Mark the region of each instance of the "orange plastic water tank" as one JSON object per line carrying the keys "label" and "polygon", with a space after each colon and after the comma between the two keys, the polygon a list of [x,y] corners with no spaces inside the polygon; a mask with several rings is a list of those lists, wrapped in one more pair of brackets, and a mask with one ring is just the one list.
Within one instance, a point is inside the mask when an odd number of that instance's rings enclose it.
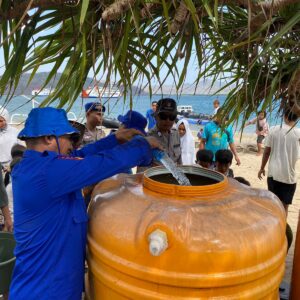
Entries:
{"label": "orange plastic water tank", "polygon": [[285,212],[279,200],[268,191],[250,188],[213,171],[191,166],[183,167],[194,186],[179,186],[172,183],[170,174],[162,166],[147,170],[144,174],[134,175],[118,175],[102,182],[96,186],[89,209],[90,221],[88,235],[88,261],[89,269],[87,283],[87,292],[89,299],[97,300],[140,299],[260,299],[278,299],[278,288],[284,273],[286,251],[285,226]]}

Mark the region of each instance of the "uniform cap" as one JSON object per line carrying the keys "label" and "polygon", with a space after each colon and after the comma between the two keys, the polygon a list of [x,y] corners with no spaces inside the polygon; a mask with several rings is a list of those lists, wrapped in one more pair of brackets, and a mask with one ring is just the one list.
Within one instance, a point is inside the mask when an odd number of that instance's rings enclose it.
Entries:
{"label": "uniform cap", "polygon": [[145,129],[147,125],[147,120],[143,115],[136,111],[129,110],[124,116],[120,115],[119,114],[118,119],[127,129],[132,128],[136,129],[140,131],[144,134],[146,134]]}
{"label": "uniform cap", "polygon": [[50,107],[46,107],[44,108],[35,108],[31,110],[25,123],[25,126],[23,130],[21,130],[18,136],[19,139],[24,140],[28,138],[34,138],[44,136],[54,136],[58,137],[63,135],[70,134],[79,133],[78,130],[71,126],[67,118],[66,112],[62,109],[58,109]]}
{"label": "uniform cap", "polygon": [[106,109],[105,106],[98,102],[92,102],[85,104],[85,111],[87,112],[94,111],[98,111],[104,113]]}
{"label": "uniform cap", "polygon": [[162,98],[164,99],[160,99],[157,104],[157,108],[156,113],[158,114],[162,112],[167,112],[174,114],[174,113],[177,114],[177,105],[175,100],[170,98]]}

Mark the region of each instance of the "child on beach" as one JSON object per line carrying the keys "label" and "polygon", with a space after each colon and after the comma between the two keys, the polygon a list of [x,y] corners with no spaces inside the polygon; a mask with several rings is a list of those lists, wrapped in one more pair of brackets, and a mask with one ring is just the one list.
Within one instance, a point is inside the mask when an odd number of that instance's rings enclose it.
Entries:
{"label": "child on beach", "polygon": [[204,168],[211,169],[213,164],[213,156],[214,156],[212,151],[211,150],[203,149],[202,150],[198,150],[196,154],[196,163],[202,167]]}
{"label": "child on beach", "polygon": [[268,123],[266,119],[266,112],[264,111],[259,111],[258,114],[257,118],[255,118],[246,123],[245,126],[251,125],[252,124],[256,124],[257,144],[258,149],[257,154],[257,156],[260,156],[262,153],[262,145],[263,141],[268,134],[269,132],[269,127]]}
{"label": "child on beach", "polygon": [[202,138],[203,132],[203,128],[201,128],[197,134],[197,136],[199,140],[200,143]]}
{"label": "child on beach", "polygon": [[233,155],[231,151],[227,149],[221,149],[223,150],[218,150],[215,155],[216,165],[216,171],[217,171],[228,177],[233,178],[234,176],[233,171],[230,167],[232,163],[233,157]]}

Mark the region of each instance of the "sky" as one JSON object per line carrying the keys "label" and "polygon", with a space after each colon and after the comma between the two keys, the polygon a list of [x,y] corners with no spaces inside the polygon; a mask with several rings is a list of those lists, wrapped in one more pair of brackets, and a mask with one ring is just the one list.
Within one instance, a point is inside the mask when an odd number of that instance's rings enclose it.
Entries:
{"label": "sky", "polygon": [[[185,83],[193,83],[196,79],[198,74],[198,70],[196,60],[196,55],[193,55],[191,58],[188,71]],[[5,69],[3,52],[3,48],[1,46],[0,49],[0,75],[4,74]],[[38,72],[49,72],[51,71],[54,64],[47,64],[49,65],[44,65],[39,68]],[[183,68],[184,64],[184,58],[178,60],[177,67],[180,71]],[[168,85],[172,85],[174,83],[173,80],[172,76],[169,76],[164,84]],[[160,72],[161,78],[164,78],[167,73],[167,68],[163,67]],[[49,30],[41,32],[44,34],[48,34],[53,33],[55,29],[51,29]],[[93,77],[93,72],[94,71],[90,70],[89,75],[89,77]],[[60,72],[62,72],[64,67],[65,67],[66,63],[64,63],[62,69],[61,67]],[[103,74],[99,74],[98,77],[101,78]],[[156,83],[154,79],[151,83]],[[36,38],[39,36],[41,35],[37,35]],[[175,48],[174,51],[175,53]]]}

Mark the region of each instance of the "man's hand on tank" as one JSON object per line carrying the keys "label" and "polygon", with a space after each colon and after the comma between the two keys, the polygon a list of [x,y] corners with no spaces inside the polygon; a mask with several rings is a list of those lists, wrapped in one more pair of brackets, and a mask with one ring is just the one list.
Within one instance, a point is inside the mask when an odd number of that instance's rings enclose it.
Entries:
{"label": "man's hand on tank", "polygon": [[118,129],[115,133],[116,139],[117,139],[119,143],[125,143],[131,140],[134,136],[139,135],[144,135],[141,132],[135,129],[130,129],[120,128],[122,129]]}
{"label": "man's hand on tank", "polygon": [[158,148],[156,149],[164,150],[162,146],[156,138],[151,136],[149,136],[145,138],[148,142],[149,143],[151,148],[153,149]]}

